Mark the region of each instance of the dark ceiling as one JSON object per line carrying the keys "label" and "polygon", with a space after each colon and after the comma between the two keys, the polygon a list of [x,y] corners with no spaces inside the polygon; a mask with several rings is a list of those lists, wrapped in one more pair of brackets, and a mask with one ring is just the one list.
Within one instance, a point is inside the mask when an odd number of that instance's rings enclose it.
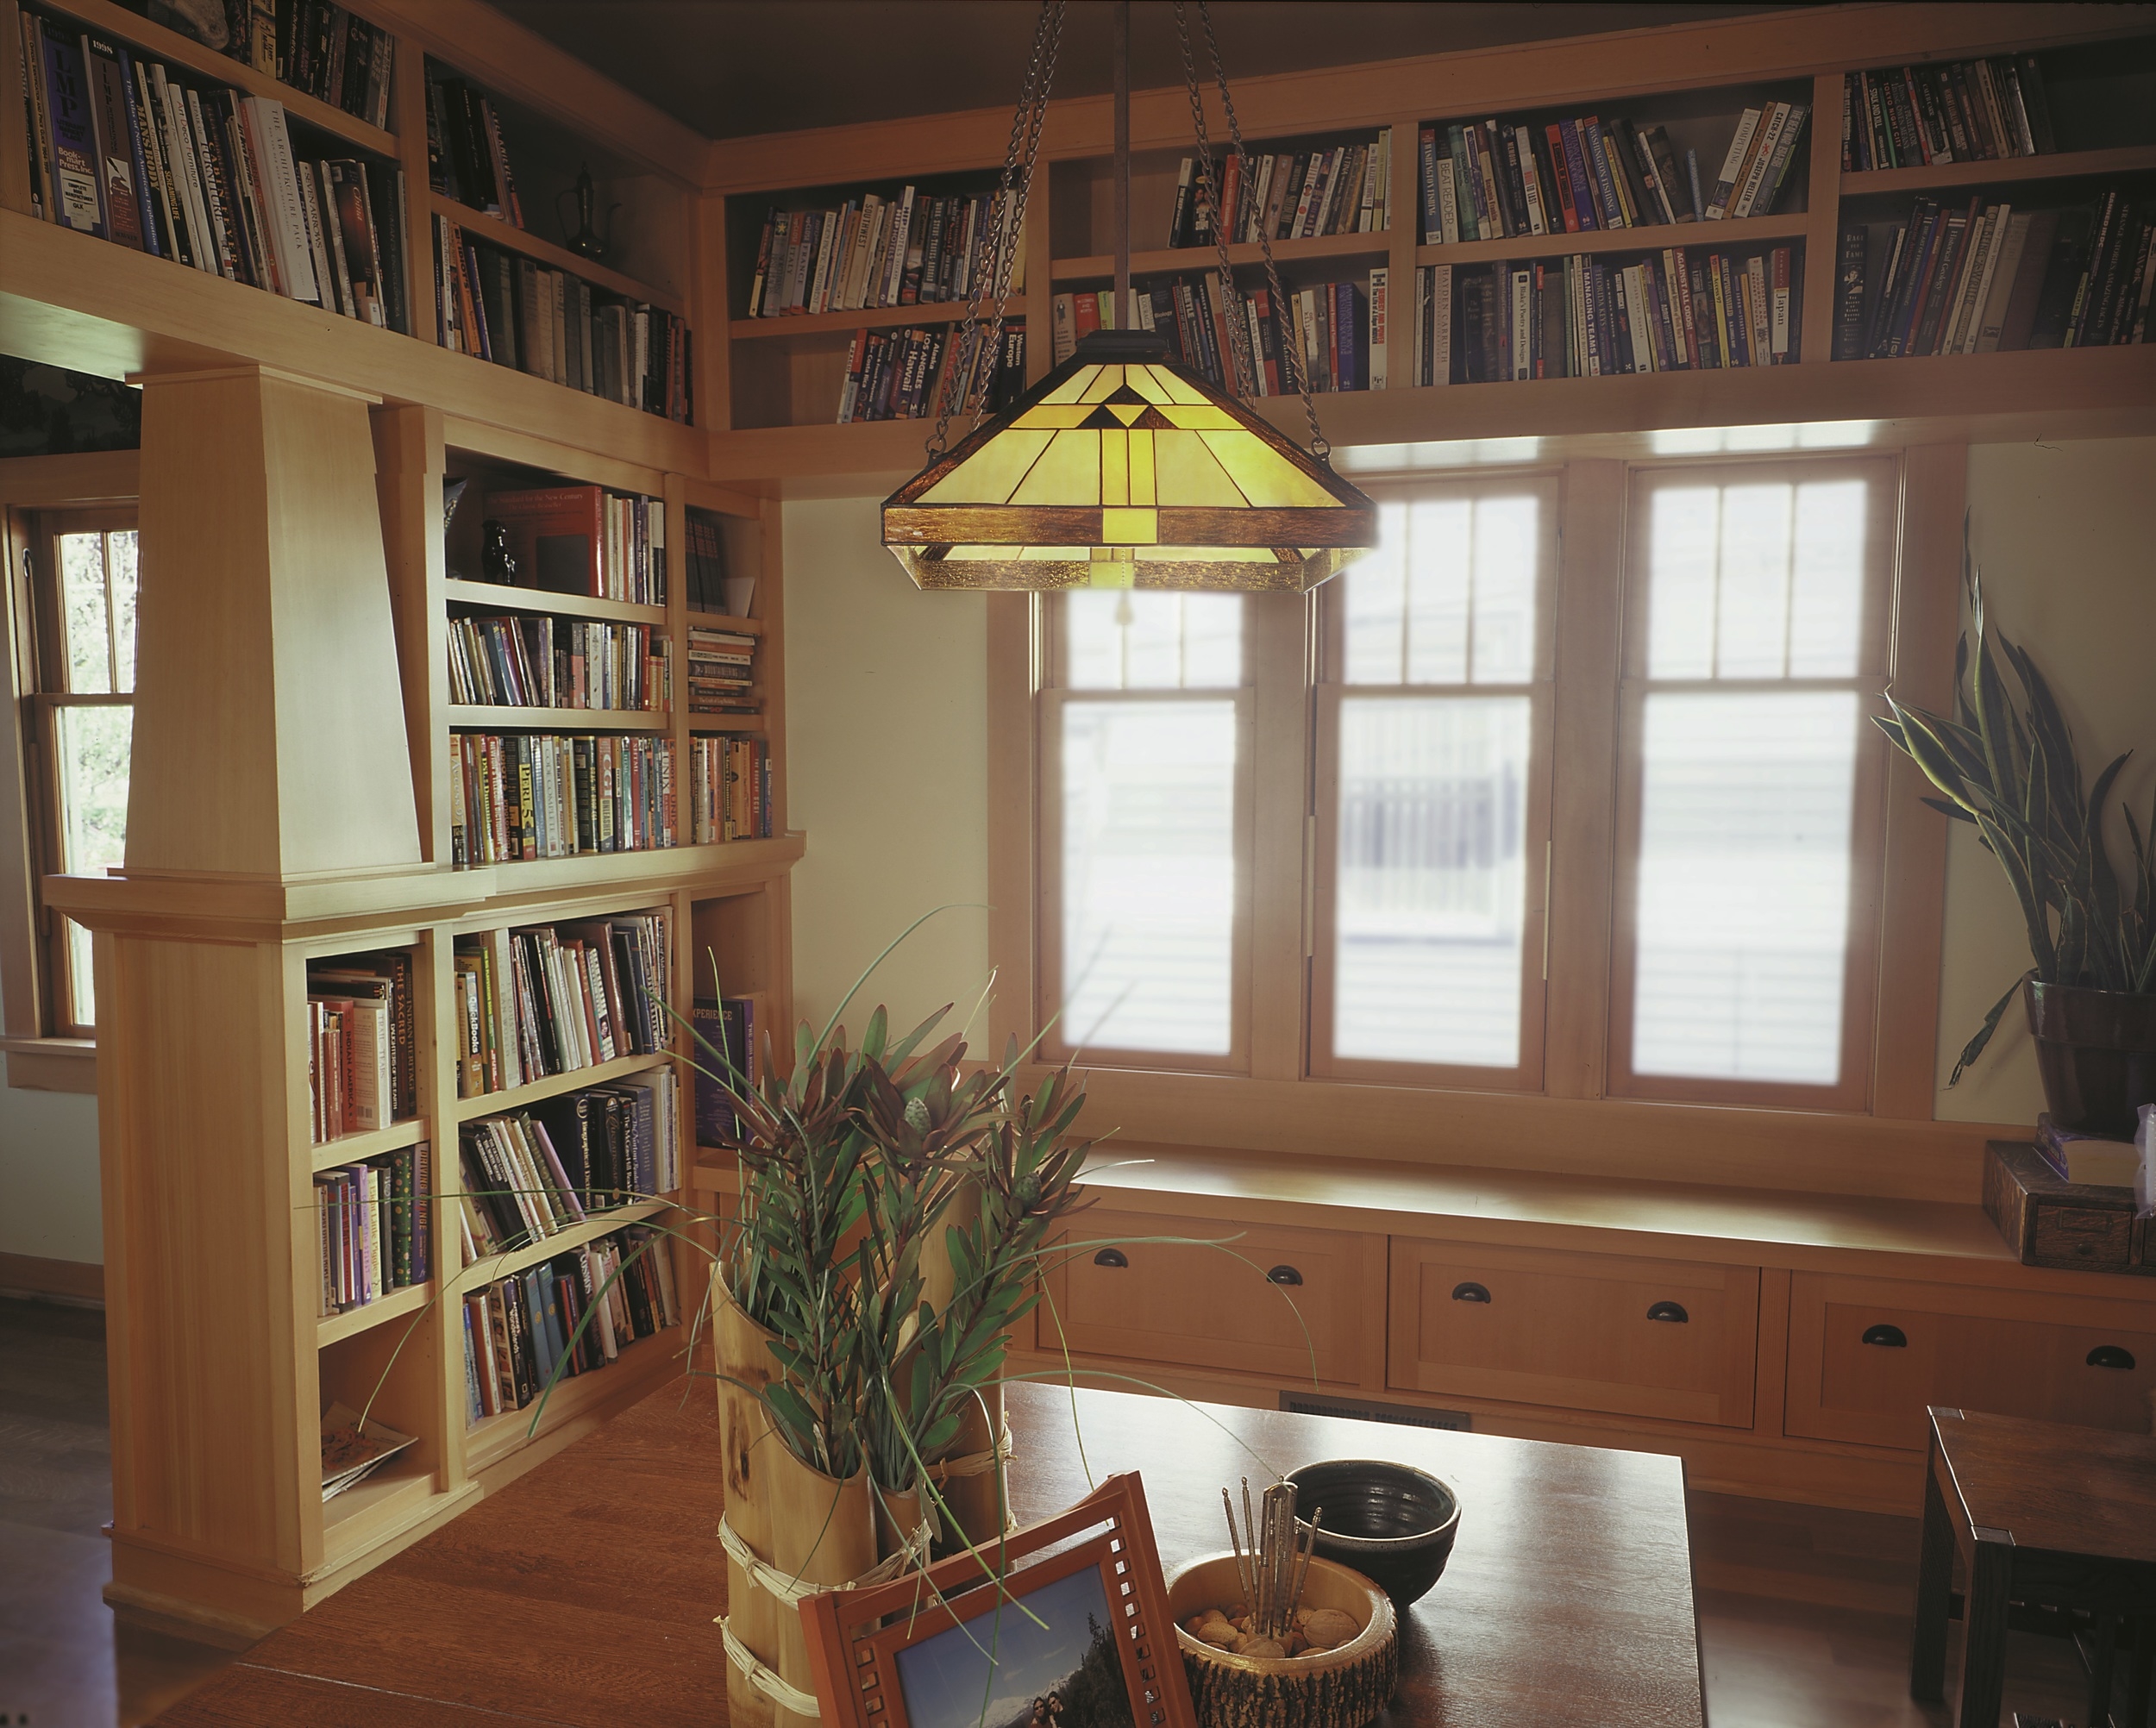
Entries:
{"label": "dark ceiling", "polygon": [[[1014,100],[1037,10],[1027,0],[493,0],[500,10],[699,132],[715,139],[1008,104]],[[1373,3],[1365,0],[1220,0],[1213,9],[1230,78],[1777,9],[1760,5]],[[1057,96],[1101,95],[1112,88],[1110,6],[1103,0],[1069,3],[1055,86]],[[1132,7],[1132,84],[1140,90],[1181,82],[1171,6],[1163,0],[1139,0]]]}

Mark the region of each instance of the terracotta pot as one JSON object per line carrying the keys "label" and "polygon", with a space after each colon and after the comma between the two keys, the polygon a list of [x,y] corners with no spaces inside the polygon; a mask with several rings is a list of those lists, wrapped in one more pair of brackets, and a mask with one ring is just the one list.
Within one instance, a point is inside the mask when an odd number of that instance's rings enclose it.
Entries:
{"label": "terracotta pot", "polygon": [[2042,983],[2032,977],[2024,982],[2025,1002],[2050,1116],[2056,1125],[2065,1130],[2129,1141],[2135,1134],[2139,1105],[2156,1100],[2156,997]]}
{"label": "terracotta pot", "polygon": [[[712,1291],[728,1521],[744,1543],[780,1574],[805,1584],[837,1585],[849,1582],[873,1568],[878,1558],[875,1524],[865,1473],[843,1483],[797,1460],[772,1431],[761,1401],[735,1380],[759,1387],[769,1382],[774,1365],[767,1346],[774,1335],[750,1320],[734,1300],[715,1268]],[[816,1687],[797,1608],[774,1597],[730,1554],[727,1558],[729,1622],[735,1637],[790,1684],[812,1695]],[[736,1728],[815,1728],[816,1720],[775,1705],[728,1662],[728,1721]]]}

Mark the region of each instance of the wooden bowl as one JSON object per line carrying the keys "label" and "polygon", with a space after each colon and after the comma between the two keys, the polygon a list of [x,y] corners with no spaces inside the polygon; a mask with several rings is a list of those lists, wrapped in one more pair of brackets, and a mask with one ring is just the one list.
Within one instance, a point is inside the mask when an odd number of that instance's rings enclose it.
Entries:
{"label": "wooden bowl", "polygon": [[1395,1688],[1398,1669],[1397,1621],[1390,1599],[1357,1572],[1318,1556],[1312,1556],[1300,1606],[1343,1609],[1363,1626],[1357,1636],[1335,1650],[1283,1659],[1240,1656],[1208,1646],[1184,1630],[1182,1622],[1207,1608],[1232,1605],[1243,1596],[1233,1555],[1223,1553],[1186,1562],[1168,1579],[1169,1604],[1200,1728],[1362,1728],[1383,1709]]}

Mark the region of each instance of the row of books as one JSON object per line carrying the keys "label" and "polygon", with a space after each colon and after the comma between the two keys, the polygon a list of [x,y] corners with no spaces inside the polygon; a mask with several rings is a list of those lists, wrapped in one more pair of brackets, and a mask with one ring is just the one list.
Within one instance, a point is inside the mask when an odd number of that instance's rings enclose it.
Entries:
{"label": "row of books", "polygon": [[672,1068],[663,1068],[552,1099],[533,1109],[468,1122],[460,1130],[461,1215],[465,1263],[559,1235],[598,1212],[668,1192],[679,1185],[679,1081]]}
{"label": "row of books", "polygon": [[434,218],[437,341],[441,346],[682,423],[693,423],[689,331],[684,321],[664,308],[610,293],[568,272],[551,269],[494,246],[437,213]]}
{"label": "row of books", "polygon": [[1808,114],[1807,104],[1777,102],[1742,110],[1716,178],[1703,182],[1696,151],[1688,149],[1682,165],[1662,125],[1640,129],[1621,116],[1606,123],[1594,115],[1550,122],[1539,128],[1490,119],[1420,128],[1425,244],[1743,218],[1770,214],[1790,178]]}
{"label": "row of books", "polygon": [[417,1115],[417,1096],[412,955],[406,949],[310,961],[307,971],[311,1137],[318,1145],[352,1133],[370,1132]]}
{"label": "row of books", "polygon": [[1419,266],[1413,363],[1417,384],[1473,383],[1786,364],[1797,359],[1802,319],[1802,250],[1782,245],[1747,254],[1670,247],[1629,263],[1605,256],[1576,254],[1560,260],[1471,266]]}
{"label": "row of books", "polygon": [[[457,616],[448,622],[450,700],[456,704],[657,712],[670,706],[669,646],[663,631],[649,626],[557,618],[544,614]],[[691,674],[696,673],[693,641]]]}
{"label": "row of books", "polygon": [[504,545],[512,566],[509,585],[580,597],[659,606],[667,604],[666,513],[663,500],[586,484],[542,488],[498,491],[486,494],[485,521],[501,527]]}
{"label": "row of books", "polygon": [[2156,202],[2139,201],[2115,185],[2085,204],[2030,210],[1973,197],[1965,208],[1917,197],[1908,217],[1884,223],[1846,226],[1841,235],[1833,354],[1836,360],[2115,345],[2147,341],[2152,289],[2156,289],[2156,256],[2151,255]]}
{"label": "row of books", "polygon": [[[1251,157],[1246,182],[1243,160],[1232,150],[1217,161],[1222,230],[1232,242],[1256,242],[1259,238],[1293,239],[1361,232],[1385,233],[1389,228],[1390,128],[1382,128],[1372,142]],[[1214,244],[1212,214],[1197,175],[1194,158],[1184,157],[1181,162],[1168,241],[1169,248]]]}
{"label": "row of books", "polygon": [[410,331],[404,276],[404,191],[402,172],[391,162],[301,154],[282,103],[214,85],[198,88],[129,48],[27,10],[20,14],[33,213],[45,220],[384,328]]}
{"label": "row of books", "polygon": [[763,738],[711,735],[694,736],[691,742],[693,843],[702,844],[773,837],[768,748]]}
{"label": "row of books", "polygon": [[743,997],[698,997],[693,1003],[689,1019],[697,1041],[691,1059],[696,1067],[695,1103],[698,1145],[724,1149],[736,1144],[742,1136],[736,1099],[759,1087],[762,1077],[754,998]]}
{"label": "row of books", "polygon": [[932,410],[952,330],[949,325],[856,330],[851,342],[837,414],[837,423],[924,417]]}
{"label": "row of books", "polygon": [[[766,216],[757,249],[746,316],[756,318],[968,300],[983,285],[993,263],[987,251],[997,193],[925,195],[910,184],[892,198],[869,192],[834,210],[770,210]],[[1018,248],[1011,293],[1023,292],[1023,244]],[[1006,228],[1017,203],[1014,191],[1005,206]]]}
{"label": "row of books", "polygon": [[674,743],[669,737],[639,735],[501,734],[460,731],[451,735],[450,790],[453,867],[664,848],[678,844]]}
{"label": "row of books", "polygon": [[667,1239],[648,1227],[630,1226],[464,1297],[467,1424],[526,1408],[561,1378],[603,1369],[632,1343],[680,1323],[680,1312]]}
{"label": "row of books", "polygon": [[460,1042],[460,1096],[479,1096],[626,1055],[658,1054],[667,1047],[667,1016],[661,1005],[673,958],[671,914],[664,908],[597,921],[491,930],[456,938],[454,960]]}
{"label": "row of books", "polygon": [[318,1316],[327,1318],[371,1303],[397,1290],[423,1284],[430,1276],[430,1148],[424,1141],[365,1161],[315,1174],[313,1180],[319,1274]]}
{"label": "row of books", "polygon": [[433,191],[469,207],[496,216],[519,229],[526,227],[498,116],[490,98],[461,79],[434,78],[427,84],[427,117],[429,180]]}
{"label": "row of books", "polygon": [[1841,166],[1846,172],[2052,153],[2057,149],[2044,78],[2035,54],[1904,66],[1846,73]]}
{"label": "row of books", "polygon": [[329,0],[229,0],[224,7],[167,5],[157,9],[169,27],[185,31],[235,59],[377,128],[387,128],[393,39],[389,32]]}
{"label": "row of books", "polygon": [[692,610],[723,613],[727,610],[726,583],[728,565],[724,531],[718,516],[693,505],[687,507],[685,517],[686,545],[684,548],[688,608]]}
{"label": "row of books", "polygon": [[692,624],[688,631],[687,658],[688,705],[693,713],[755,713],[757,708],[749,699],[755,683],[757,638],[716,626]]}

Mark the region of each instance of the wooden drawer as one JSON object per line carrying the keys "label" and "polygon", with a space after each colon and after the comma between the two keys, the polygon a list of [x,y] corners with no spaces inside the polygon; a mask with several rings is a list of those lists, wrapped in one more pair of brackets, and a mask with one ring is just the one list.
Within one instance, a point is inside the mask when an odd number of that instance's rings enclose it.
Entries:
{"label": "wooden drawer", "polygon": [[1391,1246],[1388,1384],[1395,1388],[1744,1427],[1752,1421],[1759,1276],[1758,1269],[1394,1238]]}
{"label": "wooden drawer", "polygon": [[2156,1386],[2156,1306],[2099,1297],[2032,1295],[2002,1290],[1800,1273],[1792,1279],[1786,1428],[1790,1436],[1921,1449],[1927,1443],[1926,1406],[1937,1405],[2145,1433],[2150,1426],[2149,1390]]}
{"label": "wooden drawer", "polygon": [[1382,1312],[1384,1237],[1093,1209],[1074,1220],[1068,1240],[1116,1245],[1080,1249],[1048,1279],[1055,1312],[1044,1302],[1036,1312],[1038,1349],[1266,1374],[1288,1384],[1310,1381],[1313,1349],[1319,1380],[1360,1384],[1364,1345]]}

